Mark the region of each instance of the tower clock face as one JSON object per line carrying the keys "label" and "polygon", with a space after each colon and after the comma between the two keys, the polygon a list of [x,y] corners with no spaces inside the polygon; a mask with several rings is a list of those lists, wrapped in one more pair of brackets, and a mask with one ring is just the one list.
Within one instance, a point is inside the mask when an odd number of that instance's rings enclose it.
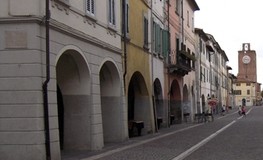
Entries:
{"label": "tower clock face", "polygon": [[246,64],[250,63],[251,59],[248,55],[245,55],[242,59],[243,63]]}

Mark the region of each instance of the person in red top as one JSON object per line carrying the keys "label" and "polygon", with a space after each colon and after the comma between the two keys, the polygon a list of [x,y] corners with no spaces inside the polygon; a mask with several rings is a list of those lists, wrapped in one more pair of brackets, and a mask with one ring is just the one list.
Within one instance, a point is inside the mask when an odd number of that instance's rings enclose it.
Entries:
{"label": "person in red top", "polygon": [[245,107],[243,105],[241,109],[242,115],[246,116],[246,114]]}

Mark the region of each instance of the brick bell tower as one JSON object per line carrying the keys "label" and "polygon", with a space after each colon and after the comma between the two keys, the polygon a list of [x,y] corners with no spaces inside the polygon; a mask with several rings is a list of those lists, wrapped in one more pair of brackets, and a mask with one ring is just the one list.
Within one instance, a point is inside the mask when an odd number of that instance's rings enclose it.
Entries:
{"label": "brick bell tower", "polygon": [[255,50],[251,50],[250,45],[250,43],[243,43],[242,46],[242,50],[240,51],[238,51],[238,72],[237,79],[244,80],[244,81],[248,81],[257,82],[257,76],[256,59],[256,54]]}

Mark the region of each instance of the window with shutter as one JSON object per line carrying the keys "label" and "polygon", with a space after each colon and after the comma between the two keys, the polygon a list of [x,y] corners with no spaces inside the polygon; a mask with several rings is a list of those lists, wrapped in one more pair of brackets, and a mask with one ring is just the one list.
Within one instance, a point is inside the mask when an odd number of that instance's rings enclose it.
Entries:
{"label": "window with shutter", "polygon": [[156,27],[155,35],[156,33],[155,40],[155,49],[156,53],[160,53],[160,40],[161,36],[160,31],[160,27],[156,22],[156,26],[155,29]]}
{"label": "window with shutter", "polygon": [[152,43],[154,44],[150,44],[153,46],[153,51],[151,52],[156,52],[156,24],[153,20],[153,42]]}
{"label": "window with shutter", "polygon": [[202,83],[202,75],[203,77],[202,70],[202,66],[200,66],[200,80]]}
{"label": "window with shutter", "polygon": [[180,9],[181,1],[180,0],[176,0],[175,9],[176,14],[180,15]]}
{"label": "window with shutter", "polygon": [[126,28],[127,26],[126,31],[128,34],[129,32],[129,0],[126,0]]}
{"label": "window with shutter", "polygon": [[167,57],[169,48],[169,34],[167,30],[162,30],[162,51],[163,57]]}
{"label": "window with shutter", "polygon": [[122,21],[123,23],[122,26],[123,24],[122,29],[122,33],[123,35],[126,30],[126,36],[130,37],[129,36],[129,0],[122,0],[123,5],[122,8],[122,14],[123,12],[122,17]]}
{"label": "window with shutter", "polygon": [[86,0],[86,12],[89,16],[90,15],[94,16],[95,14],[95,4],[94,0]]}
{"label": "window with shutter", "polygon": [[109,22],[110,24],[115,26],[116,23],[115,20],[116,22],[115,17],[115,0],[111,0],[107,1],[109,2]]}
{"label": "window with shutter", "polygon": [[144,19],[144,47],[148,49],[148,20],[145,16]]}

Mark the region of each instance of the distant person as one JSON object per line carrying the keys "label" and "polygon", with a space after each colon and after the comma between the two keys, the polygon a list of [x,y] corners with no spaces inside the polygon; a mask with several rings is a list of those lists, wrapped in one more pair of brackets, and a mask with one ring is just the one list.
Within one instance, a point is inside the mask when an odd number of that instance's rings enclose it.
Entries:
{"label": "distant person", "polygon": [[246,111],[244,106],[243,105],[241,109],[242,115],[246,116]]}
{"label": "distant person", "polygon": [[221,113],[224,117],[226,109],[226,108],[224,104],[221,109]]}
{"label": "distant person", "polygon": [[238,109],[238,113],[241,117],[242,113],[242,109],[241,105],[239,105]]}

